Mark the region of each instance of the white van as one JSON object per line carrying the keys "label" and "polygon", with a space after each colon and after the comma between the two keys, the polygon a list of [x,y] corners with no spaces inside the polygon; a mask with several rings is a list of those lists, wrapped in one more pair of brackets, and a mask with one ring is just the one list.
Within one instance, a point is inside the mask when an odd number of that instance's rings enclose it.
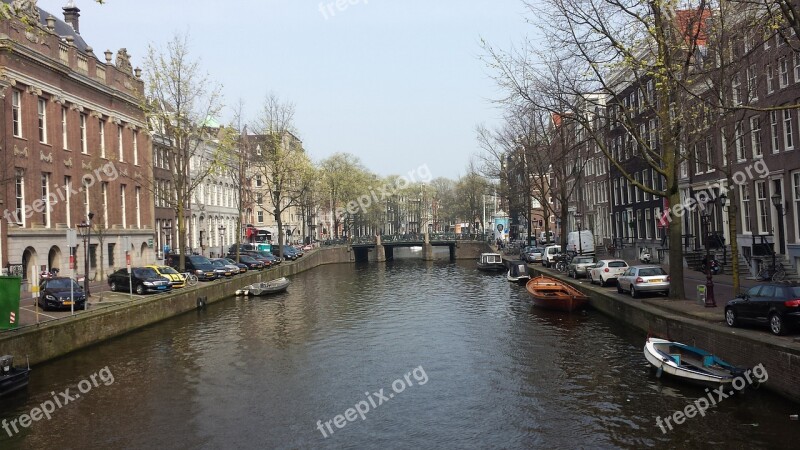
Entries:
{"label": "white van", "polygon": [[579,239],[579,232],[576,231],[568,233],[567,240],[567,250],[571,252],[579,253],[583,255],[595,255],[594,240],[594,236],[590,230],[581,230]]}
{"label": "white van", "polygon": [[561,253],[561,245],[551,245],[545,247],[542,254],[542,264],[546,267],[553,267],[555,257]]}

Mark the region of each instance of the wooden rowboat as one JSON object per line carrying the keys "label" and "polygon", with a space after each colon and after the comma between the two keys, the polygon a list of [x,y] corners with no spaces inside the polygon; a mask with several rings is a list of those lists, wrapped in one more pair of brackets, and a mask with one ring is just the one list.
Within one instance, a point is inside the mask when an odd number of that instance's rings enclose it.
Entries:
{"label": "wooden rowboat", "polygon": [[683,380],[707,386],[724,385],[732,383],[735,378],[743,373],[744,369],[733,366],[707,351],[681,343],[657,338],[649,337],[644,347],[644,354],[647,360],[657,371],[659,378],[664,373]]}
{"label": "wooden rowboat", "polygon": [[526,288],[533,299],[534,305],[544,308],[570,312],[584,307],[588,304],[589,298],[585,295],[573,287],[554,278],[543,276],[538,276],[527,282]]}

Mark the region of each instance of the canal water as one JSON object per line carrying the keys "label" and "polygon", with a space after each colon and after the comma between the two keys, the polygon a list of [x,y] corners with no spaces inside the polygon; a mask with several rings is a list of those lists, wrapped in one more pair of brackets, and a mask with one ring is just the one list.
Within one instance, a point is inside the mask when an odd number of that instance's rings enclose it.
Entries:
{"label": "canal water", "polygon": [[[655,423],[707,395],[703,389],[657,379],[648,369],[642,353],[645,336],[595,312],[571,315],[534,309],[524,287],[508,283],[503,276],[478,273],[471,261],[454,263],[400,258],[387,264],[329,265],[295,276],[287,293],[268,298],[230,299],[36,367],[27,392],[0,401],[0,418],[15,422],[19,432],[0,430],[0,449],[87,449],[436,448],[789,448],[800,436],[800,423],[790,419],[800,408],[762,389],[734,396],[663,433]],[[19,425],[20,416],[47,402],[48,415],[24,428]]]}

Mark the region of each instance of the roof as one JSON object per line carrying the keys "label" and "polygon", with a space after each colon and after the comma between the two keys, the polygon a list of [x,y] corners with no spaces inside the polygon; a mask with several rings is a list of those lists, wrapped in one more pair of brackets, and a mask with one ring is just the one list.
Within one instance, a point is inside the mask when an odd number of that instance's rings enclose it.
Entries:
{"label": "roof", "polygon": [[[60,37],[72,36],[74,39],[74,43],[80,52],[85,52],[88,45],[79,34],[72,27],[72,26],[63,21],[63,12],[60,16],[38,7],[40,19],[40,24],[46,28],[47,23],[46,18],[52,15],[55,19],[55,31]],[[11,5],[14,0],[0,0],[4,3]]]}

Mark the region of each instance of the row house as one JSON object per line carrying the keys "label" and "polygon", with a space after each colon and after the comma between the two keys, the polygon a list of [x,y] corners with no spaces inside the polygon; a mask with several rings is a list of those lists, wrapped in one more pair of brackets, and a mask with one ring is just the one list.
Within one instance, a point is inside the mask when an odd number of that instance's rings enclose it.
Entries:
{"label": "row house", "polygon": [[19,3],[3,0],[13,13],[0,22],[0,93],[3,129],[0,133],[0,176],[3,181],[0,196],[4,210],[0,228],[0,263],[6,272],[20,275],[26,280],[36,280],[39,270],[57,268],[65,272],[68,265],[67,229],[91,230],[90,245],[82,240],[73,250],[77,257],[78,273],[83,273],[84,262],[89,259],[89,279],[102,280],[105,274],[124,266],[126,250],[135,264],[154,261],[153,202],[149,187],[152,178],[149,134],[138,98],[144,88],[139,69],[133,70],[126,49],[120,49],[112,63],[113,52],[105,51],[103,60],[98,59],[93,50],[79,34],[79,8],[65,6],[62,20],[37,7],[35,1]]}

